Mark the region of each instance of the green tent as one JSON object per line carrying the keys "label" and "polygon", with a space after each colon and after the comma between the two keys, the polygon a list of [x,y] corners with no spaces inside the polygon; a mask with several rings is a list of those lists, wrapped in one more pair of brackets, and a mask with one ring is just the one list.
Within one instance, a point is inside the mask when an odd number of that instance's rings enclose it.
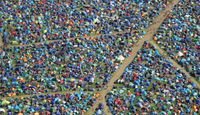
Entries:
{"label": "green tent", "polygon": [[1,104],[2,105],[6,105],[10,104],[10,102],[6,100],[3,100]]}

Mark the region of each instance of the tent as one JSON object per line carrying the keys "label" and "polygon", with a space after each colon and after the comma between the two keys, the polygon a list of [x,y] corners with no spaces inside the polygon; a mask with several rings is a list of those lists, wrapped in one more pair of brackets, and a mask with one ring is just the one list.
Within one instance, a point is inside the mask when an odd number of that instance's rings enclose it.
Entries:
{"label": "tent", "polygon": [[6,100],[3,100],[1,104],[2,105],[6,105],[10,104],[10,102]]}
{"label": "tent", "polygon": [[179,51],[178,54],[178,56],[181,56],[179,57],[183,56],[183,53]]}
{"label": "tent", "polygon": [[117,58],[121,61],[123,61],[125,58],[121,55]]}
{"label": "tent", "polygon": [[0,114],[1,112],[5,113],[6,112],[5,109],[1,108],[0,109]]}

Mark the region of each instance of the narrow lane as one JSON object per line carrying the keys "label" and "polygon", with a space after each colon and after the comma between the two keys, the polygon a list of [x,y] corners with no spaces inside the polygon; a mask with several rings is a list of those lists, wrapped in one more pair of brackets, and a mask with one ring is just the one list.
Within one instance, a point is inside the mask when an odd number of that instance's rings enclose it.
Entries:
{"label": "narrow lane", "polygon": [[[50,92],[42,93],[41,93],[29,95],[28,94],[26,95],[27,94],[22,95],[18,95],[10,97],[0,97],[0,99],[5,99],[14,98],[18,98],[16,99],[21,98],[29,97],[43,95],[52,94],[50,95],[59,94],[63,94],[70,93],[81,92],[78,90],[74,91],[68,90],[66,91]],[[99,92],[97,91],[82,91],[85,93],[94,93],[94,94]]]}
{"label": "narrow lane", "polygon": [[152,40],[149,42],[164,56],[168,58],[166,59],[173,63],[173,65],[181,70],[190,80],[196,84],[199,89],[200,89],[200,83],[196,80],[195,79],[195,78],[190,75],[184,68],[179,65],[176,61],[169,57],[167,53],[162,49]]}
{"label": "narrow lane", "polygon": [[[115,32],[108,34],[97,34],[90,36],[85,37],[81,36],[78,36],[73,38],[69,38],[69,39],[82,38],[90,39],[93,38],[104,35],[115,35],[119,34],[132,33],[137,32],[142,30],[132,30],[130,33],[130,30],[124,30],[126,31]],[[28,44],[24,44],[20,45],[22,44],[16,45],[9,44],[5,47],[7,48],[12,47],[19,47],[26,46],[37,45],[47,43],[51,43],[61,41],[65,41],[65,39],[59,39],[57,40],[48,40],[41,42],[37,42]]]}
{"label": "narrow lane", "polygon": [[4,45],[2,35],[2,33],[0,33],[0,47]]}

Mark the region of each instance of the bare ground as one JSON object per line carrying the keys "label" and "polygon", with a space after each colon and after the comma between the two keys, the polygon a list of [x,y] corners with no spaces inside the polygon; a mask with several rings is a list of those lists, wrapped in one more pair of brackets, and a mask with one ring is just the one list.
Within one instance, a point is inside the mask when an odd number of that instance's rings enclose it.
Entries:
{"label": "bare ground", "polygon": [[0,33],[0,46],[1,46],[5,45],[3,44],[2,33]]}

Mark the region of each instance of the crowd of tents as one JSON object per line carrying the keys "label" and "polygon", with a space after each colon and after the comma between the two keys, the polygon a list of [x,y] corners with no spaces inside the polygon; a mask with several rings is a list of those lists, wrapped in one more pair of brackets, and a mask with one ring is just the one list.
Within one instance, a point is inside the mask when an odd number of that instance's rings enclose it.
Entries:
{"label": "crowd of tents", "polygon": [[[26,0],[24,1],[0,1],[0,31],[4,44],[0,49],[0,112],[6,112],[10,115],[15,114],[55,114],[59,115],[64,114],[83,114],[92,107],[100,94],[92,93],[86,91],[98,91],[104,89],[111,78],[113,73],[120,67],[124,59],[130,55],[134,45],[147,33],[143,30],[151,25],[154,18],[164,9],[171,0],[77,0],[62,2],[57,2],[53,0]],[[134,113],[169,114],[169,115],[177,113],[182,115],[187,114],[198,115],[200,102],[199,91],[196,84],[189,80],[184,73],[183,73],[164,57],[149,42],[145,42],[142,49],[138,51],[134,60],[125,70],[121,78],[117,80],[115,85],[106,97],[107,103],[112,114],[129,114]],[[199,10],[200,6],[197,0],[180,0],[161,26],[153,38],[159,46],[165,50],[173,60],[174,59],[188,71],[188,72],[200,82],[200,61],[199,50],[200,46],[199,31]],[[94,114],[98,115],[107,114],[104,110],[105,105],[100,103]],[[58,94],[51,94],[51,92],[68,91],[74,91],[81,90],[81,92]],[[23,97],[23,95],[36,95],[34,96]],[[14,97],[22,95],[19,99]],[[16,44],[22,46],[11,46]],[[33,43],[43,42],[38,44]],[[37,94],[44,93],[40,95]]]}
{"label": "crowd of tents", "polygon": [[107,103],[112,114],[124,114],[131,115],[132,113],[137,114],[146,114],[146,113],[154,115],[159,114],[164,115],[169,114],[167,115],[178,114],[182,115],[189,114],[198,115],[199,111],[200,97],[199,98],[200,90],[196,84],[191,81],[184,73],[182,73],[180,69],[176,68],[173,64],[160,54],[156,48],[150,44],[151,43],[146,42],[141,50],[138,51],[136,56],[133,61],[125,70],[121,78],[116,81],[112,91],[110,91],[106,97]]}

